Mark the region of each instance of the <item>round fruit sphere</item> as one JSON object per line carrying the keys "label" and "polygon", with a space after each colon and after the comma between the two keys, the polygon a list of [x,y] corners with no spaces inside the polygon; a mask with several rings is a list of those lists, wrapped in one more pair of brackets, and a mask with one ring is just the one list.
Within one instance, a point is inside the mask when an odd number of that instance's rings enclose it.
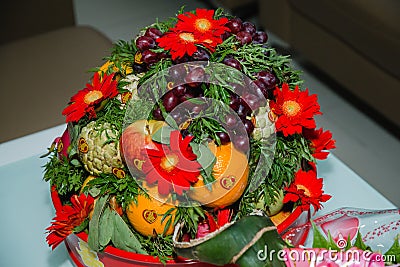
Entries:
{"label": "round fruit sphere", "polygon": [[162,121],[150,120],[151,121],[142,120],[138,120],[131,124],[124,130],[120,139],[120,147],[122,154],[123,159],[126,163],[130,171],[134,174],[139,175],[143,175],[142,170],[142,166],[145,161],[145,153],[142,152],[146,149],[154,149],[156,148],[152,140],[152,135],[162,127],[166,124]]}
{"label": "round fruit sphere", "polygon": [[241,197],[247,185],[249,170],[248,163],[246,155],[239,151],[230,143],[223,145],[217,147],[212,141],[209,145],[210,150],[216,156],[216,161],[213,167],[213,172],[215,179],[211,184],[211,191],[204,183],[203,177],[200,176],[198,182],[196,182],[188,193],[189,197],[199,202],[206,207],[217,208],[217,207],[222,208],[233,204]]}
{"label": "round fruit sphere", "polygon": [[249,33],[245,31],[240,31],[242,32],[237,33],[236,38],[241,44],[242,45],[246,44],[250,44],[252,41],[252,34]]}
{"label": "round fruit sphere", "polygon": [[138,49],[142,51],[154,48],[156,44],[155,43],[154,39],[150,37],[145,36],[141,36],[137,38],[135,43]]}
{"label": "round fruit sphere", "polygon": [[[153,236],[154,233],[167,235],[171,235],[174,231],[173,222],[175,218],[176,210],[176,206],[168,203],[165,197],[161,197],[158,193],[157,186],[147,187],[149,186],[144,186],[149,195],[138,194],[136,204],[134,200],[129,204],[126,210],[127,219],[136,231],[145,236]],[[166,224],[170,218],[172,222],[166,229]],[[169,215],[163,221],[163,216],[168,212]]]}

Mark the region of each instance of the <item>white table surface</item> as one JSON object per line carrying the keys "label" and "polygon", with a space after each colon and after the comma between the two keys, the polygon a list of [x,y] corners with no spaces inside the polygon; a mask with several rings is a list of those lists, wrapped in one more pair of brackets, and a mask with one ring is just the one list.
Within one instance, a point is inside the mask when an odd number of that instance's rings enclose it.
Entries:
{"label": "white table surface", "polygon": [[[54,213],[49,194],[49,184],[43,181],[43,166],[48,159],[40,159],[39,156],[45,153],[55,137],[60,136],[65,128],[65,124],[56,127],[5,143],[0,144],[0,212],[1,216],[0,235],[0,266],[15,267],[25,266],[36,267],[69,267],[74,266],[68,255],[63,243],[53,251],[47,246],[45,239],[45,228],[49,226]],[[333,196],[316,215],[324,214],[341,207],[351,207],[382,210],[396,207],[332,154],[328,159],[318,163],[318,177],[324,177],[325,192]]]}

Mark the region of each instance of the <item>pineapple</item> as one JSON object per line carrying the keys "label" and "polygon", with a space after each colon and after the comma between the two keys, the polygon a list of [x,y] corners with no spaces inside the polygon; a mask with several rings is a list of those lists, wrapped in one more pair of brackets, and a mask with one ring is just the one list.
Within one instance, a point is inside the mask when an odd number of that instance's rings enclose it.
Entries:
{"label": "pineapple", "polygon": [[275,133],[274,114],[270,111],[269,104],[268,102],[267,105],[260,107],[257,111],[252,114],[252,118],[254,126],[254,130],[252,134],[252,137],[256,140],[260,140],[262,141],[268,139],[271,135]]}
{"label": "pineapple", "polygon": [[90,174],[95,175],[112,173],[114,168],[123,168],[119,145],[119,141],[117,140],[118,132],[116,128],[108,122],[99,124],[94,121],[83,127],[78,139],[78,154],[85,168]]}

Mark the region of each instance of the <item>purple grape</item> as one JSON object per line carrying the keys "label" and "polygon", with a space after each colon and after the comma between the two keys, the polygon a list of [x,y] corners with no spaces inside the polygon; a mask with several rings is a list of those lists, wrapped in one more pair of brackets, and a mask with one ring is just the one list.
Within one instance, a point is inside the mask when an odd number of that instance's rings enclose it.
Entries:
{"label": "purple grape", "polygon": [[243,29],[243,23],[241,19],[239,18],[233,18],[229,20],[225,25],[227,27],[231,30],[231,33],[235,34],[239,32]]}
{"label": "purple grape", "polygon": [[185,54],[183,57],[177,58],[174,60],[172,60],[172,63],[175,65],[183,63],[190,61],[190,58]]}
{"label": "purple grape", "polygon": [[252,41],[252,35],[249,33],[245,31],[239,31],[241,32],[237,33],[236,38],[241,44],[242,45],[246,44],[250,44]]}
{"label": "purple grape", "polygon": [[192,58],[193,59],[197,61],[208,61],[210,59],[210,55],[206,49],[200,47],[193,53]]}
{"label": "purple grape", "polygon": [[249,148],[249,141],[247,136],[235,135],[233,139],[234,146],[239,150],[243,152],[247,152]]}
{"label": "purple grape", "polygon": [[175,95],[173,91],[171,90],[172,91],[168,91],[163,97],[163,104],[166,111],[169,112],[173,110],[179,103],[179,98]]}
{"label": "purple grape", "polygon": [[247,103],[242,102],[239,106],[237,111],[236,111],[238,116],[242,119],[246,118],[249,115],[250,111],[247,105],[245,104]]}
{"label": "purple grape", "polygon": [[225,132],[216,132],[217,137],[219,138],[222,145],[228,144],[230,142],[230,138],[229,135]]}
{"label": "purple grape", "polygon": [[158,53],[158,58],[159,60],[163,59],[168,58],[168,54],[164,52],[160,52],[162,53]]}
{"label": "purple grape", "polygon": [[178,65],[174,65],[169,68],[168,72],[170,79],[170,80],[177,81],[183,81],[183,78],[186,76],[187,72],[185,66],[182,64]]}
{"label": "purple grape", "polygon": [[251,110],[255,110],[259,108],[260,107],[260,103],[259,99],[256,95],[249,93],[247,93],[243,95],[243,100]]}
{"label": "purple grape", "polygon": [[232,129],[236,128],[236,126],[238,122],[237,118],[236,116],[232,114],[228,114],[227,116],[226,114],[225,120],[226,126],[228,129]]}
{"label": "purple grape", "polygon": [[243,30],[251,34],[252,35],[256,32],[256,28],[254,24],[250,22],[246,21],[247,22],[243,22],[242,27],[243,25]]}
{"label": "purple grape", "polygon": [[187,91],[187,89],[185,85],[180,85],[176,86],[173,90],[174,90],[174,94],[175,94],[180,97],[181,96],[183,96]]}
{"label": "purple grape", "polygon": [[141,36],[137,38],[136,42],[135,42],[138,49],[142,51],[154,48],[156,44],[155,45],[155,41],[151,38],[146,36]]}
{"label": "purple grape", "polygon": [[231,109],[232,108],[235,112],[236,111],[238,110],[241,103],[241,100],[238,95],[234,94],[231,94],[230,99],[231,97],[229,105]]}
{"label": "purple grape", "polygon": [[229,90],[230,89],[231,89],[233,93],[238,94],[236,95],[241,95],[243,94],[245,90],[243,86],[240,84],[235,83],[231,83],[230,86]]}
{"label": "purple grape", "polygon": [[230,37],[231,35],[231,33],[227,31],[225,32],[221,35],[221,39],[224,41]]}
{"label": "purple grape", "polygon": [[184,95],[179,97],[179,102],[182,103],[190,99],[195,97],[195,96],[191,91],[187,91]]}
{"label": "purple grape", "polygon": [[246,131],[248,134],[249,135],[253,132],[254,128],[254,124],[249,120],[248,119],[244,119],[243,122],[244,128],[245,126]]}
{"label": "purple grape", "polygon": [[253,43],[260,44],[266,43],[268,39],[268,37],[266,33],[262,31],[258,31],[254,33],[253,38]]}
{"label": "purple grape", "polygon": [[159,60],[158,55],[158,54],[150,50],[146,50],[142,52],[142,61],[147,64],[151,64],[155,63]]}
{"label": "purple grape", "polygon": [[232,67],[240,71],[242,70],[242,66],[240,62],[237,59],[233,58],[224,58],[223,63],[228,66]]}
{"label": "purple grape", "polygon": [[135,73],[141,73],[146,71],[147,69],[145,64],[141,64],[135,63],[132,65],[132,67]]}
{"label": "purple grape", "polygon": [[201,105],[197,105],[199,104],[195,105],[191,108],[191,112],[194,114],[198,114],[203,110],[203,106]]}
{"label": "purple grape", "polygon": [[277,79],[275,75],[271,72],[266,70],[265,71],[261,71],[257,74],[257,78],[262,81],[265,85],[267,89],[273,89],[276,87],[277,83]]}
{"label": "purple grape", "polygon": [[180,112],[174,112],[170,113],[170,115],[173,119],[178,125],[185,121],[185,119]]}
{"label": "purple grape", "polygon": [[155,40],[162,36],[164,34],[161,31],[156,28],[152,27],[147,29],[144,35],[145,36],[149,37]]}
{"label": "purple grape", "polygon": [[162,113],[161,109],[159,108],[161,107],[157,107],[157,108],[153,110],[153,115],[154,119],[158,120],[162,120],[164,119]]}
{"label": "purple grape", "polygon": [[185,82],[191,87],[196,87],[200,85],[200,84],[204,79],[205,72],[203,68],[201,67],[197,67],[193,69],[186,75],[185,80]]}

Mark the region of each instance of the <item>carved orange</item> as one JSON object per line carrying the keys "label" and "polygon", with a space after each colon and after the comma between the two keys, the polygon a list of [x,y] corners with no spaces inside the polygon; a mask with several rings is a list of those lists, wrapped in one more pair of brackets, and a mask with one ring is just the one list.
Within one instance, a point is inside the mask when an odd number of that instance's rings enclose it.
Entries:
{"label": "carved orange", "polygon": [[[137,201],[129,204],[126,210],[126,214],[129,221],[136,231],[146,236],[152,236],[154,231],[158,234],[163,234],[164,230],[165,230],[165,235],[170,235],[174,232],[173,221],[175,218],[176,211],[176,207],[174,205],[167,203],[167,198],[163,197],[158,194],[158,190],[156,186],[149,187],[147,186],[143,187],[148,191],[148,196],[140,193],[137,197]],[[171,218],[173,222],[165,229],[167,222]],[[163,220],[164,214],[168,213],[167,212],[171,214],[171,217],[168,216]]]}
{"label": "carved orange", "polygon": [[211,190],[205,185],[202,177],[199,177],[199,181],[194,184],[192,190],[188,192],[189,197],[208,207],[225,207],[230,205],[237,201],[242,195],[247,185],[249,170],[247,156],[235,148],[231,143],[217,147],[214,143],[210,143],[209,148],[216,157],[216,162],[213,168],[213,173],[216,180],[212,183]]}

